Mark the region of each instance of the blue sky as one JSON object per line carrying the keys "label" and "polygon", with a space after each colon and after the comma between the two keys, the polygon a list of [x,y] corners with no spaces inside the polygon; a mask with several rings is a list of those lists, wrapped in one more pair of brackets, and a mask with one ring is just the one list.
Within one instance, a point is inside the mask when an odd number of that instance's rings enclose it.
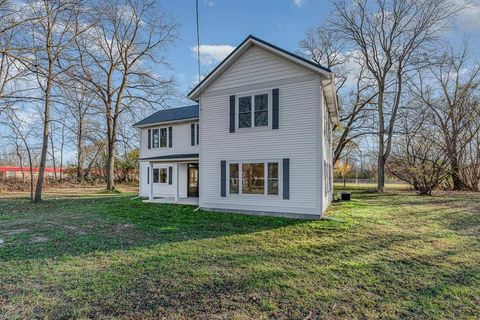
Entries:
{"label": "blue sky", "polygon": [[[203,60],[202,73],[206,73],[213,68],[228,51],[228,46],[234,47],[240,43],[250,34],[271,42],[287,50],[295,51],[306,30],[324,19],[330,10],[328,1],[254,0],[244,0],[240,1],[228,0],[199,0],[200,20],[200,41],[202,45],[207,45],[206,50],[211,53],[202,55]],[[196,57],[192,49],[196,44],[195,9],[195,0],[170,0],[162,2],[162,7],[176,17],[179,26],[179,39],[169,53],[168,58],[175,71],[180,91],[186,93],[191,89],[198,78]]]}
{"label": "blue sky", "polygon": [[[307,29],[321,23],[328,15],[332,8],[330,1],[323,0],[199,0],[200,22],[200,41],[202,46],[202,73],[206,73],[214,68],[231,49],[240,43],[250,34],[254,35],[290,51],[296,51]],[[179,39],[168,53],[168,59],[172,66],[179,85],[180,93],[186,94],[191,89],[198,78],[195,52],[191,49],[196,46],[195,5],[195,0],[165,0],[161,4],[166,11],[175,17],[179,25],[178,35]],[[446,35],[450,42],[459,45],[465,33],[469,37],[471,48],[478,57],[480,49],[480,0],[473,0],[468,8],[457,16],[451,30]],[[185,100],[172,107],[188,104],[190,100]]]}

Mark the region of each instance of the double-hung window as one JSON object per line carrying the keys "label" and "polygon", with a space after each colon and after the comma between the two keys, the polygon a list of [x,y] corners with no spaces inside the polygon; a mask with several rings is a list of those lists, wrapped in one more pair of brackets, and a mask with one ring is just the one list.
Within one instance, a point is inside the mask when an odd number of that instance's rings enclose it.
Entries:
{"label": "double-hung window", "polygon": [[160,147],[162,148],[167,147],[167,128],[161,128],[160,131]]}
{"label": "double-hung window", "polygon": [[240,97],[239,100],[239,128],[242,128],[251,127],[252,109],[251,96],[248,96],[244,97]]}
{"label": "double-hung window", "polygon": [[167,183],[167,168],[160,168],[159,177],[160,183]]}
{"label": "double-hung window", "polygon": [[155,148],[159,148],[159,129],[153,129],[152,132],[152,147]]}
{"label": "double-hung window", "polygon": [[268,126],[269,120],[269,102],[268,104],[269,97],[267,93],[263,94],[252,95],[242,96],[238,97],[238,128],[244,128],[257,127]]}
{"label": "double-hung window", "polygon": [[262,126],[268,126],[268,94],[263,94],[259,95],[255,95],[254,98],[255,105],[254,112],[254,121],[255,127]]}
{"label": "double-hung window", "polygon": [[279,178],[278,174],[279,170],[279,166],[278,162],[270,161],[263,162],[247,162],[229,163],[229,194],[247,194],[270,195],[278,195],[279,185]]}
{"label": "double-hung window", "polygon": [[154,168],[153,171],[153,183],[167,183],[167,177],[168,175],[167,168]]}
{"label": "double-hung window", "polygon": [[155,128],[157,129],[152,129],[151,133],[152,137],[152,148],[163,148],[167,147],[168,143],[168,133],[167,128],[159,128],[161,129]]}

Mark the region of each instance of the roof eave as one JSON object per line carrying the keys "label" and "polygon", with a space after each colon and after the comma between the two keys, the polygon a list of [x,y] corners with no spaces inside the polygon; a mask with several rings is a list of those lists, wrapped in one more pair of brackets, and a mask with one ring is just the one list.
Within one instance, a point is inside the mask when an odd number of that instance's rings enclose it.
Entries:
{"label": "roof eave", "polygon": [[336,125],[340,124],[339,123],[339,117],[338,104],[336,92],[335,79],[334,74],[331,74],[331,77],[322,81],[322,85],[326,104],[333,123]]}
{"label": "roof eave", "polygon": [[191,118],[177,119],[178,120],[164,121],[156,122],[141,124],[137,123],[132,126],[135,128],[143,128],[160,125],[165,125],[178,123],[189,122],[194,121],[199,119],[199,117],[189,117]]}

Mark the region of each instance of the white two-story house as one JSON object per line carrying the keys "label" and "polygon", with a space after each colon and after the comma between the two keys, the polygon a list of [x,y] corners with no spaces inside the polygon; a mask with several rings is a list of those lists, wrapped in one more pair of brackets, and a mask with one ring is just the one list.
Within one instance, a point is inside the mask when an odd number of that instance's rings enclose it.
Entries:
{"label": "white two-story house", "polygon": [[197,204],[201,209],[258,214],[267,214],[299,218],[320,218],[332,199],[332,127],[339,122],[333,72],[319,65],[250,35],[221,63],[190,92],[188,97],[199,104],[186,107],[159,111],[134,125],[140,129],[140,195],[154,202],[173,202]]}

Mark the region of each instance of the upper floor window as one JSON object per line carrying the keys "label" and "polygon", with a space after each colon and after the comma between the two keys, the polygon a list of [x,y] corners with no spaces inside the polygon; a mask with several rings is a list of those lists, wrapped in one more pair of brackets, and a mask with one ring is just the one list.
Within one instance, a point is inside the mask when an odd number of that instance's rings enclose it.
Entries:
{"label": "upper floor window", "polygon": [[154,148],[158,148],[159,146],[159,129],[153,129],[152,132],[152,147]]}
{"label": "upper floor window", "polygon": [[167,128],[161,128],[160,131],[160,147],[167,147]]}
{"label": "upper floor window", "polygon": [[256,95],[254,96],[255,102],[255,108],[254,112],[255,126],[268,126],[268,94],[263,94],[261,95]]}
{"label": "upper floor window", "polygon": [[238,98],[238,127],[241,128],[257,127],[268,126],[269,121],[268,98],[269,100],[268,94],[263,94],[243,96]]}
{"label": "upper floor window", "polygon": [[251,107],[251,96],[246,96],[248,97],[240,97],[239,100],[239,108],[238,106],[239,114],[239,128],[251,127],[252,108]]}
{"label": "upper floor window", "polygon": [[199,124],[197,123],[192,123],[190,126],[191,129],[190,130],[191,146],[199,145]]}
{"label": "upper floor window", "polygon": [[164,148],[168,146],[168,128],[164,128],[156,129],[152,129],[151,132],[152,137],[151,141],[152,145],[152,148]]}

